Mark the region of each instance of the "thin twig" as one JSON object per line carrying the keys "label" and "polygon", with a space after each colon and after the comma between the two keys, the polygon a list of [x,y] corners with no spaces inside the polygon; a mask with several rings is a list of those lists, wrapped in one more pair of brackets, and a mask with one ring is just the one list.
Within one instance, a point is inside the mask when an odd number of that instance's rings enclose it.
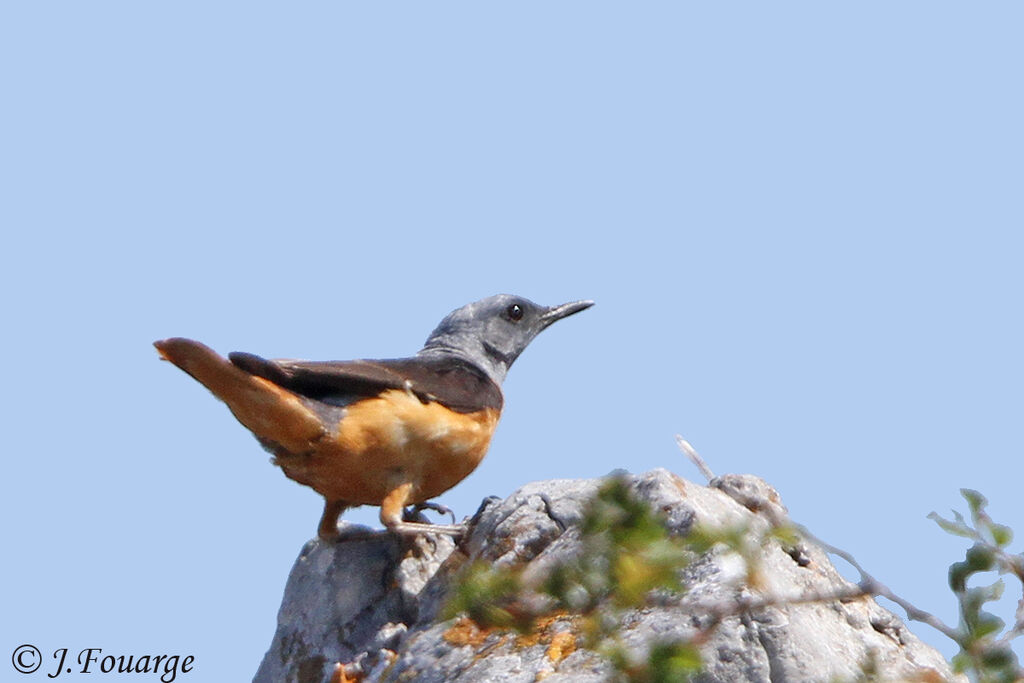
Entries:
{"label": "thin twig", "polygon": [[810,591],[795,595],[771,595],[741,596],[729,599],[699,601],[684,604],[688,608],[694,608],[701,613],[706,613],[718,619],[768,607],[830,602],[852,600],[873,595],[861,585],[848,585],[833,590],[825,591]]}
{"label": "thin twig", "polygon": [[960,643],[960,637],[958,632],[930,613],[920,609],[905,599],[897,595],[863,568],[851,554],[822,540],[802,525],[790,522],[798,532],[828,552],[841,558],[851,565],[861,575],[858,584],[866,593],[887,598],[901,607],[906,613],[909,619],[928,624],[954,641]]}
{"label": "thin twig", "polygon": [[679,448],[694,464],[700,471],[709,483],[715,478],[714,474],[700,455],[696,451],[689,442],[680,435],[675,436]]}
{"label": "thin twig", "polygon": [[[789,524],[802,535],[829,553],[840,557],[852,566],[859,574],[858,590],[852,593],[847,597],[857,597],[857,595],[871,595],[884,597],[898,605],[905,611],[909,619],[927,624],[944,634],[955,642],[960,643],[960,636],[957,631],[932,614],[921,609],[899,596],[864,569],[851,554],[822,540],[805,527],[790,520],[770,519],[771,523],[777,527],[783,524]],[[715,478],[713,473],[704,460],[680,434],[675,436],[680,449],[698,468],[709,482]],[[788,603],[799,602],[814,602],[822,600],[811,594],[805,598],[790,599]],[[765,598],[758,606],[773,604],[779,604],[782,600]],[[748,600],[747,605],[753,604]],[[744,609],[753,609],[749,606]]]}

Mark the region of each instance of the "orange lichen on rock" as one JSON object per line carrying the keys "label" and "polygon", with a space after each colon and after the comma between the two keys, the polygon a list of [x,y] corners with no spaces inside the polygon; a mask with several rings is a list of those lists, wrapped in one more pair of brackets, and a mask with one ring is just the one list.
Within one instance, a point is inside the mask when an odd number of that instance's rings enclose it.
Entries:
{"label": "orange lichen on rock", "polygon": [[363,676],[350,676],[346,671],[345,665],[340,662],[336,664],[330,679],[330,683],[359,683]]}
{"label": "orange lichen on rock", "polygon": [[546,653],[547,657],[552,663],[557,664],[570,654],[576,649],[576,638],[574,634],[569,631],[562,631],[555,634],[552,638]]}
{"label": "orange lichen on rock", "polygon": [[551,637],[551,630],[554,625],[567,617],[567,613],[563,610],[559,610],[536,620],[531,631],[517,636],[515,642],[517,647],[522,648],[526,648],[534,646],[540,643],[546,643],[550,642]]}
{"label": "orange lichen on rock", "polygon": [[475,647],[483,644],[488,634],[488,631],[479,627],[473,620],[465,616],[460,616],[449,629],[445,631],[442,637],[446,642],[452,645],[459,646],[469,645]]}

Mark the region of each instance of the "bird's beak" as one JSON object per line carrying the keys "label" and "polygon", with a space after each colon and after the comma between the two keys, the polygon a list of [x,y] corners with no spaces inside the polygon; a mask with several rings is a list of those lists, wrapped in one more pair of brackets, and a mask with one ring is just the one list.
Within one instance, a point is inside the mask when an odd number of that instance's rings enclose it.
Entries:
{"label": "bird's beak", "polygon": [[581,300],[579,301],[571,302],[549,308],[541,315],[540,320],[542,327],[546,327],[554,322],[591,307],[595,302],[591,300]]}

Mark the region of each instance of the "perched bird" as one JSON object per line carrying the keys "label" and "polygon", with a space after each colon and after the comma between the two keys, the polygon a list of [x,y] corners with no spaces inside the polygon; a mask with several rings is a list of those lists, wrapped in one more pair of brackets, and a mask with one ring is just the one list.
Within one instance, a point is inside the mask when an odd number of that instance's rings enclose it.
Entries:
{"label": "perched bird", "polygon": [[312,362],[295,360],[269,360],[247,353],[230,353],[227,360],[199,342],[178,337],[154,342],[161,356],[195,378],[226,404],[237,419],[252,432],[289,478],[313,488],[326,499],[317,534],[326,540],[338,538],[338,517],[347,508],[360,505],[379,505],[381,522],[394,533],[411,534],[433,531],[458,534],[462,527],[403,521],[404,507],[424,503],[456,485],[476,468],[486,453],[503,405],[501,385],[510,366],[536,335],[554,322],[592,306],[593,301],[578,301],[545,308],[519,296],[496,295],[459,308],[444,318],[414,357],[395,359]]}

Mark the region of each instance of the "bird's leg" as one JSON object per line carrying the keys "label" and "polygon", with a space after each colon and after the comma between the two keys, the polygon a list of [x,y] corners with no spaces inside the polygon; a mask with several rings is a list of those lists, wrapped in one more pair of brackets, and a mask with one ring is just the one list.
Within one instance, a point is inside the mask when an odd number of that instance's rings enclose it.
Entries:
{"label": "bird's leg", "polygon": [[456,521],[455,514],[450,508],[442,504],[430,501],[418,503],[411,506],[411,515],[407,509],[405,517],[405,521],[424,520],[423,516],[419,514],[424,510],[431,510],[443,515],[447,514],[451,517],[453,525]]}
{"label": "bird's leg", "polygon": [[324,510],[318,526],[318,535],[321,540],[326,541],[336,541],[339,537],[339,532],[337,527],[339,516],[348,506],[346,502],[338,500],[328,500],[325,501]]}
{"label": "bird's leg", "polygon": [[467,529],[461,525],[439,525],[417,522],[406,522],[403,518],[403,510],[413,492],[413,486],[412,482],[406,482],[391,490],[385,497],[381,504],[380,521],[391,531],[400,535],[415,536],[427,533],[455,536],[462,536]]}
{"label": "bird's leg", "polygon": [[372,530],[358,525],[348,528],[338,529],[338,518],[343,511],[351,506],[347,501],[337,501],[326,500],[324,510],[318,528],[318,536],[323,542],[334,543],[379,539],[384,532]]}

